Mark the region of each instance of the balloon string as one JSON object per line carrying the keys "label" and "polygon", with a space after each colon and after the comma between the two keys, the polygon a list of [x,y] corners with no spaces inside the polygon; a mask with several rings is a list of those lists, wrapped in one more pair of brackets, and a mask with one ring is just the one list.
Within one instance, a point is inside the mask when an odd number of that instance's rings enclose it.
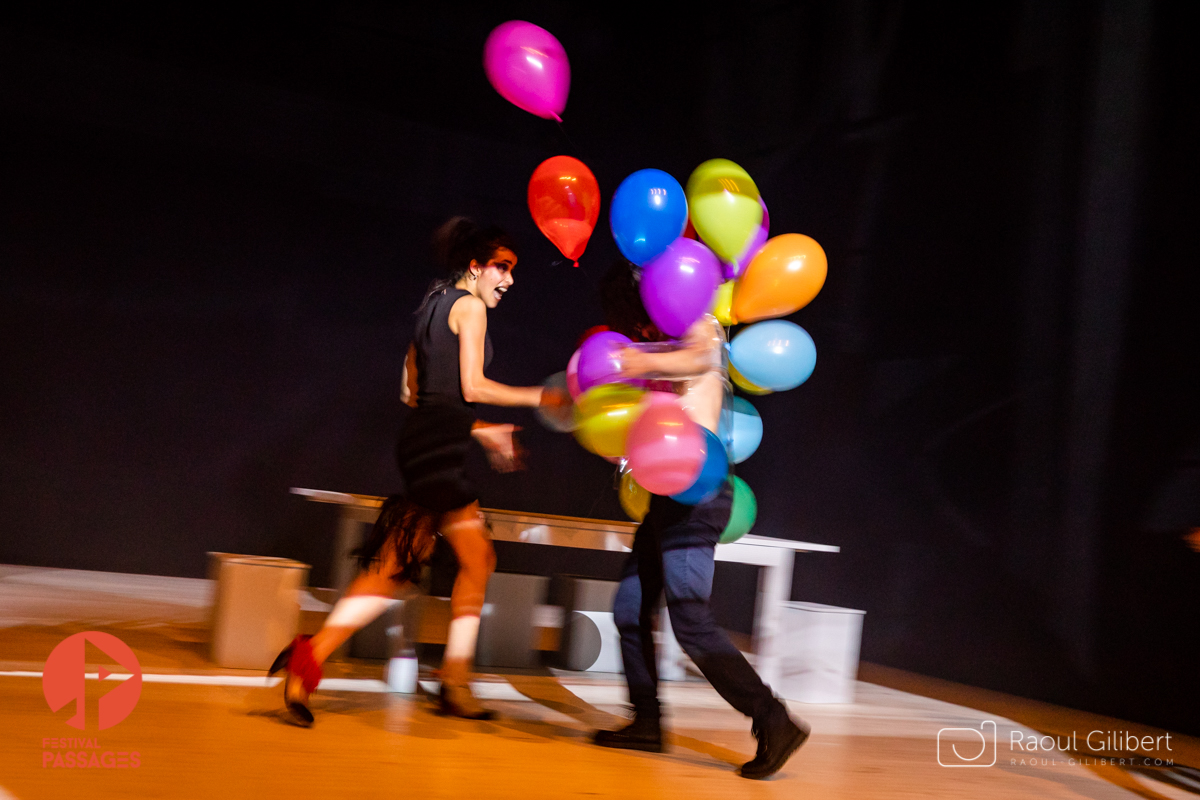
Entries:
{"label": "balloon string", "polygon": [[556,122],[558,128],[570,147],[572,151],[578,152],[578,148],[566,131],[561,121]]}

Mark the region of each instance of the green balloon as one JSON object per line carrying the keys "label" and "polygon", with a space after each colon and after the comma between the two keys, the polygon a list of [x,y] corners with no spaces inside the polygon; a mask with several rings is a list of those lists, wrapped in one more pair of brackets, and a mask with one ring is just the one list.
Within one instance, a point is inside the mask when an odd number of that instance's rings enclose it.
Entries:
{"label": "green balloon", "polygon": [[689,199],[689,211],[693,225],[705,244],[721,259],[728,262],[736,260],[760,226],[762,219],[762,208],[757,199],[743,195],[721,193],[704,195]]}
{"label": "green balloon", "polygon": [[725,262],[733,262],[740,256],[761,224],[763,213],[758,190],[753,180],[742,167],[726,159],[712,159],[698,166],[688,180],[686,194],[691,222],[704,243]]}
{"label": "green balloon", "polygon": [[757,502],[753,492],[743,479],[733,475],[730,479],[733,491],[733,498],[730,519],[719,540],[721,544],[732,543],[746,534],[752,529],[757,517]]}

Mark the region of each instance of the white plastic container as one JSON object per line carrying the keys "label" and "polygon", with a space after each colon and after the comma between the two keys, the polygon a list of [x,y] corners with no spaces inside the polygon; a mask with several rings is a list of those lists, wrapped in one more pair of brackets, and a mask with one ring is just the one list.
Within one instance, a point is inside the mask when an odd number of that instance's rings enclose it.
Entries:
{"label": "white plastic container", "polygon": [[780,685],[772,687],[781,697],[808,703],[854,703],[864,611],[806,602],[785,602],[783,607],[781,652],[782,664]]}

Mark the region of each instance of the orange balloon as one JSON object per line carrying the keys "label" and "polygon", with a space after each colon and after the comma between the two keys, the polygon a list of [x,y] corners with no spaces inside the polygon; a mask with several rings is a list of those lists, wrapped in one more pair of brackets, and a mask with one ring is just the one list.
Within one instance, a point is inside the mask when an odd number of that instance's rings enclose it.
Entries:
{"label": "orange balloon", "polygon": [[530,180],[528,190],[528,204],[534,221],[545,236],[568,258],[577,262],[582,255],[598,220],[601,200],[598,183],[589,168],[579,160],[568,156],[555,156],[545,161],[536,168]]}
{"label": "orange balloon", "polygon": [[827,260],[825,252],[815,240],[805,235],[790,233],[770,238],[750,263],[736,285],[732,308],[739,322],[746,323],[788,315],[808,304],[822,288],[827,274]]}

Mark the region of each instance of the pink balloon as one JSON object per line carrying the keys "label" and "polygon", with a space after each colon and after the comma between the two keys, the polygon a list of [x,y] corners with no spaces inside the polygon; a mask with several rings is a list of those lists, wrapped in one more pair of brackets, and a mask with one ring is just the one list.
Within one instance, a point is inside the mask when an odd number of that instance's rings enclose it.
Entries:
{"label": "pink balloon", "polygon": [[566,379],[567,387],[572,399],[577,399],[582,392],[579,384],[578,375],[578,365],[580,357],[580,351],[577,349],[569,360],[566,370]]}
{"label": "pink balloon", "polygon": [[724,280],[730,280],[737,279],[744,273],[746,268],[766,242],[769,237],[769,214],[765,203],[760,196],[759,201],[763,211],[763,218],[759,228],[755,232],[739,257],[733,262],[723,262]]}
{"label": "pink balloon", "polygon": [[489,36],[484,47],[484,66],[488,79],[500,95],[520,108],[541,117],[561,121],[561,114],[565,107],[570,86],[570,67],[565,51],[557,39],[547,31],[528,22],[514,20],[498,25]]}
{"label": "pink balloon", "polygon": [[699,475],[706,459],[706,439],[703,429],[691,419],[677,402],[659,402],[652,402],[630,428],[627,438],[627,454],[629,470],[640,485],[654,494],[669,495],[681,492],[692,486]]}

